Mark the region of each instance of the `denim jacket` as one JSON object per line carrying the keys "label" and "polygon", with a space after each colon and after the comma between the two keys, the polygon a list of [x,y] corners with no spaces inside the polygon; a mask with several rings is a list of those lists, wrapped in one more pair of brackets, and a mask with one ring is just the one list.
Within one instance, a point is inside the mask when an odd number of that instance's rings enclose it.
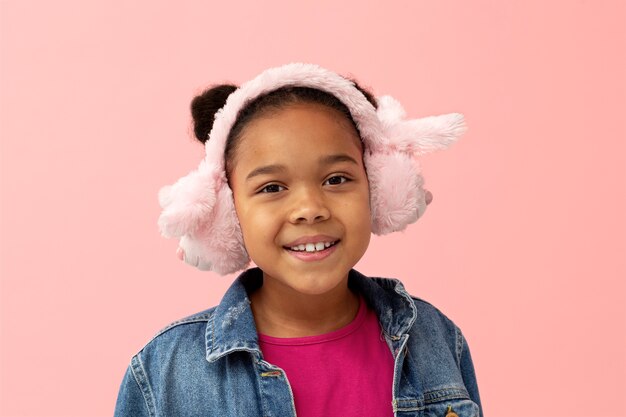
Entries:
{"label": "denim jacket", "polygon": [[[296,415],[292,391],[287,378],[282,370],[263,359],[248,294],[262,283],[262,272],[257,268],[251,268],[241,274],[233,283],[217,306],[172,323],[160,331],[133,357],[122,381],[115,409],[115,417],[132,416],[191,416],[284,417]],[[391,406],[395,416],[445,417],[452,410],[460,417],[483,417],[473,364],[468,346],[459,328],[431,304],[408,294],[400,281],[393,279],[366,277],[354,270],[350,270],[348,282],[350,288],[363,295],[369,307],[376,312],[386,341],[395,359]]]}

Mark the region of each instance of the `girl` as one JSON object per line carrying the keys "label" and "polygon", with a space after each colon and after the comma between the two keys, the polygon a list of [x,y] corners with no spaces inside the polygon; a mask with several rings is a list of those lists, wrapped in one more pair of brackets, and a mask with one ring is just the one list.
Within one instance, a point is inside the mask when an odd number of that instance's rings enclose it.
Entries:
{"label": "girl", "polygon": [[470,351],[460,329],[432,305],[408,294],[399,280],[367,277],[352,269],[366,251],[371,233],[384,234],[401,230],[421,216],[426,208],[426,195],[415,155],[449,146],[465,129],[460,113],[405,121],[402,106],[390,96],[376,98],[350,80],[316,65],[296,63],[268,69],[241,87],[219,84],[192,100],[195,134],[205,144],[206,156],[195,171],[158,193],[163,212],[158,222],[163,236],[180,238],[179,257],[192,266],[225,274],[245,269],[251,259],[258,267],[247,269],[234,281],[219,305],[168,325],[134,355],[122,382],[114,415],[118,416],[483,416]]}

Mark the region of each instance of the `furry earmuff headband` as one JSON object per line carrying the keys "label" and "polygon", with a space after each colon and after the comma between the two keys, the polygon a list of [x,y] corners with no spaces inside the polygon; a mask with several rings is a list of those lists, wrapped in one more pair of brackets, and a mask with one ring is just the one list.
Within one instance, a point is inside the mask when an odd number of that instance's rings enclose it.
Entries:
{"label": "furry earmuff headband", "polygon": [[225,106],[216,113],[213,126],[205,145],[206,154],[199,167],[170,186],[164,186],[159,192],[159,200],[162,211],[158,223],[162,236],[179,238],[179,254],[185,262],[202,270],[212,270],[223,275],[246,269],[250,260],[244,245],[243,237],[235,210],[232,192],[226,180],[224,153],[227,138],[241,110],[255,98],[284,86],[299,86],[315,88],[332,94],[347,106],[357,127],[364,145],[364,162],[369,182],[372,225],[372,233],[382,235],[401,230],[421,217],[426,208],[423,180],[418,162],[413,157],[450,146],[466,130],[463,115],[456,113],[405,120],[405,111],[399,102],[390,96],[377,97],[378,109],[373,106],[351,81],[333,72],[313,64],[292,63],[283,66],[267,69],[253,79],[243,84],[228,96]]}

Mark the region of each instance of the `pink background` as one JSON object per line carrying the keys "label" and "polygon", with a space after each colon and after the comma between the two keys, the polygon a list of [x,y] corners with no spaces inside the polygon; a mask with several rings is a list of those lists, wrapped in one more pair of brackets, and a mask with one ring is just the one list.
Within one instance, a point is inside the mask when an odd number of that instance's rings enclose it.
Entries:
{"label": "pink background", "polygon": [[4,416],[111,416],[117,391],[129,359],[161,326],[215,304],[232,281],[184,265],[175,257],[176,241],[159,237],[157,191],[197,166],[204,149],[189,137],[189,103],[193,95],[212,82],[243,82],[267,67],[294,61],[314,62],[355,77],[378,95],[391,94],[401,101],[411,117],[459,111],[465,114],[470,130],[452,149],[422,158],[427,187],[435,197],[425,216],[404,233],[375,239],[357,269],[367,274],[402,278],[410,292],[434,303],[463,329],[470,343],[487,416],[626,416],[623,402],[626,384],[626,4],[622,1],[394,1],[236,2],[178,1],[34,1],[1,0],[1,48],[1,384],[0,413]]}

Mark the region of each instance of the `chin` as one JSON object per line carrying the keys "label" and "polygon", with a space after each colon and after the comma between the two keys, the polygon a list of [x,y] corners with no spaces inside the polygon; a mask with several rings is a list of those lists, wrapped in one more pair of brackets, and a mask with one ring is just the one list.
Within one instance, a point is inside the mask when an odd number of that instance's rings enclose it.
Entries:
{"label": "chin", "polygon": [[323,269],[319,269],[311,271],[294,271],[288,276],[278,273],[272,274],[273,270],[269,269],[265,270],[261,267],[264,272],[265,279],[271,280],[299,294],[313,296],[317,296],[326,294],[334,290],[340,285],[344,284],[344,280],[348,273],[347,269],[343,274],[329,273]]}
{"label": "chin", "polygon": [[348,270],[341,276],[335,277],[331,277],[326,273],[321,271],[317,273],[307,274],[300,275],[297,283],[290,286],[299,293],[307,295],[322,295],[330,292],[336,289],[340,285],[347,285],[347,280],[344,284],[344,278],[347,276]]}

